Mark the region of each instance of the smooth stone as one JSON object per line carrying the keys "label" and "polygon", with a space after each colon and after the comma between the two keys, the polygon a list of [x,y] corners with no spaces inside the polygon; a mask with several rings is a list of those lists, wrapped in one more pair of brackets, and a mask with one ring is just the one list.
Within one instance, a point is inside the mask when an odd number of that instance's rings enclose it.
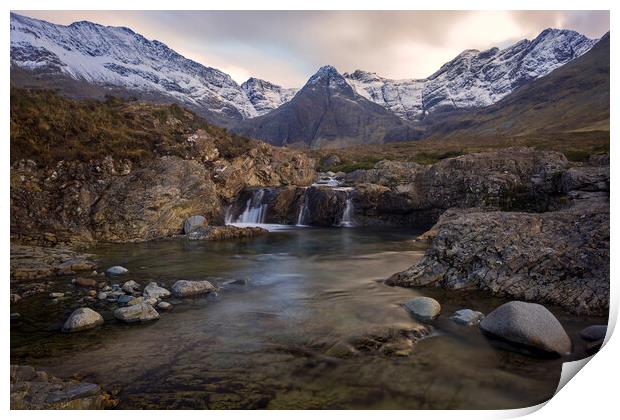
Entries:
{"label": "smooth stone", "polygon": [[185,234],[191,233],[197,229],[206,225],[207,223],[206,218],[200,215],[195,215],[188,218],[184,221],[183,229]]}
{"label": "smooth stone", "polygon": [[140,289],[141,287],[138,283],[133,280],[132,280],[125,282],[122,286],[122,290],[127,293],[134,293]]}
{"label": "smooth stone", "polygon": [[150,282],[144,289],[143,295],[146,297],[159,299],[169,297],[171,294],[171,292],[164,288],[159,286],[156,282]]}
{"label": "smooth stone", "polygon": [[177,297],[184,297],[205,294],[216,291],[216,288],[210,282],[205,280],[201,281],[197,281],[179,280],[172,285],[172,290],[173,294]]}
{"label": "smooth stone", "polygon": [[480,328],[487,333],[504,339],[513,343],[541,350],[545,352],[562,355],[570,353],[572,346],[571,341],[561,324],[553,314],[543,306],[538,304],[518,301],[513,301],[502,305],[494,310],[481,321]]}
{"label": "smooth stone", "polygon": [[10,316],[10,320],[15,320],[21,317],[21,314],[19,313],[11,313]]}
{"label": "smooth stone", "polygon": [[424,321],[428,321],[437,318],[441,311],[441,307],[439,303],[435,299],[428,297],[417,297],[407,302],[404,306],[411,314],[420,319]]}
{"label": "smooth stone", "polygon": [[97,299],[102,300],[106,300],[108,298],[108,294],[104,292],[101,292],[97,294]]}
{"label": "smooth stone", "polygon": [[585,328],[579,332],[581,338],[587,341],[599,341],[604,339],[606,335],[607,329],[607,325],[593,325]]}
{"label": "smooth stone", "polygon": [[157,306],[158,309],[164,310],[168,310],[172,309],[173,305],[167,302],[160,302]]}
{"label": "smooth stone", "polygon": [[114,315],[118,320],[129,323],[142,322],[150,321],[159,319],[159,313],[150,305],[143,302],[135,305],[119,308],[114,311]]}
{"label": "smooth stone", "polygon": [[97,296],[97,292],[94,290],[89,290],[87,293],[87,295],[91,297],[95,297]]}
{"label": "smooth stone", "polygon": [[53,292],[49,294],[49,297],[55,299],[55,298],[59,298],[64,297],[64,293],[58,292]]}
{"label": "smooth stone", "polygon": [[77,285],[81,287],[96,287],[97,283],[94,279],[84,278],[79,277],[72,280],[73,284]]}
{"label": "smooth stone", "polygon": [[135,297],[126,303],[128,305],[126,306],[131,306],[139,304],[143,302],[144,300],[144,298],[142,297]]}
{"label": "smooth stone", "polygon": [[110,276],[114,276],[119,275],[126,274],[129,270],[121,266],[115,266],[111,267],[106,270],[106,274]]}
{"label": "smooth stone", "polygon": [[62,332],[75,332],[84,330],[94,328],[104,323],[103,317],[99,313],[89,308],[79,308],[74,311],[65,322],[62,328]]}
{"label": "smooth stone", "polygon": [[464,325],[470,326],[477,325],[484,318],[484,314],[478,311],[474,311],[470,309],[462,309],[455,312],[450,318],[453,321],[459,324]]}

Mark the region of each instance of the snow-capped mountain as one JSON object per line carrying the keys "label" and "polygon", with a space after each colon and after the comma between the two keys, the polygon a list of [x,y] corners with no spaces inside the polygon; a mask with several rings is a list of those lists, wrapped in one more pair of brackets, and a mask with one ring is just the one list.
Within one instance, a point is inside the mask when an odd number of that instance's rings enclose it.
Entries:
{"label": "snow-capped mountain", "polygon": [[519,87],[530,81],[548,74],[555,69],[580,56],[592,48],[598,42],[571,30],[547,29],[532,41],[523,40],[505,49],[492,48],[486,51],[466,50],[451,61],[445,64],[435,73],[426,79],[393,80],[380,77],[375,74],[358,70],[353,73],[344,75],[353,88],[361,95],[391,110],[402,118],[417,119],[428,113],[443,109],[484,107],[495,103]]}
{"label": "snow-capped mountain", "polygon": [[251,77],[241,85],[241,86],[254,107],[256,111],[257,115],[262,115],[272,110],[289,101],[294,96],[297,91],[295,88],[284,88],[280,86],[261,79]]}
{"label": "snow-capped mountain", "polygon": [[123,87],[131,91],[156,93],[198,109],[233,118],[249,118],[259,114],[245,92],[228,74],[185,58],[159,41],[150,41],[128,28],[104,26],[85,21],[77,22],[67,26],[53,24],[11,13],[10,25],[11,35],[11,64],[20,68],[36,72],[59,73],[77,80],[105,86]]}

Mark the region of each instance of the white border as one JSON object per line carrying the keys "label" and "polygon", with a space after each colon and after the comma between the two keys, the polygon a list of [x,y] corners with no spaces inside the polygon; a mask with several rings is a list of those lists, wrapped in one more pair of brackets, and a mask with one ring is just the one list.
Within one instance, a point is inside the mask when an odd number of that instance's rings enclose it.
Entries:
{"label": "white border", "polygon": [[[4,362],[0,367],[3,377],[1,398],[3,411],[9,411],[9,345],[9,320],[8,316],[10,232],[9,219],[9,71],[10,67],[9,50],[9,10],[63,10],[168,10],[258,10],[357,10],[460,10],[507,10],[611,10],[611,29],[617,27],[616,9],[612,6],[620,3],[600,0],[578,1],[571,0],[559,1],[527,0],[498,2],[475,0],[465,2],[441,0],[430,2],[418,2],[399,0],[366,1],[322,0],[292,2],[280,0],[264,0],[259,3],[246,0],[233,0],[213,2],[179,0],[172,2],[160,0],[128,2],[124,0],[95,1],[59,0],[52,2],[31,0],[13,1],[3,1],[4,6],[2,39],[5,46],[3,112],[2,126],[4,135],[0,143],[3,169],[2,174],[2,224],[5,235],[2,243],[5,272],[3,283],[4,314],[2,321],[3,335],[7,342],[1,349]],[[350,417],[357,419],[374,419],[378,416],[410,416],[418,418],[443,418],[447,417],[463,419],[510,418],[532,413],[530,419],[557,418],[561,419],[610,418],[617,414],[618,402],[618,380],[620,348],[619,339],[607,336],[608,342],[599,354],[594,357],[580,373],[546,404],[521,410],[487,411],[417,411],[413,412],[343,411],[322,411],[320,416],[330,418]],[[291,415],[301,419],[309,419],[316,414],[310,411],[280,412],[258,411],[247,412],[237,411],[216,412],[185,411],[176,413],[148,412],[151,418],[166,418],[172,415],[186,418],[251,416],[257,419],[288,419]],[[65,417],[75,418],[86,415],[95,419],[113,415],[117,417],[136,416],[128,412],[51,412],[15,411],[10,414],[13,418],[42,418],[59,419]],[[615,324],[618,308],[617,278],[620,273],[616,248],[611,246],[611,263],[612,293],[610,313],[610,325]],[[611,87],[612,133],[615,133],[617,87],[612,72]],[[614,214],[618,207],[618,198],[616,183],[612,183],[611,205],[612,215],[611,233],[617,232]],[[611,64],[613,70],[617,68],[617,49],[612,41]],[[615,163],[611,166],[612,179],[616,179],[619,165]],[[612,138],[611,151],[614,157],[618,148]]]}

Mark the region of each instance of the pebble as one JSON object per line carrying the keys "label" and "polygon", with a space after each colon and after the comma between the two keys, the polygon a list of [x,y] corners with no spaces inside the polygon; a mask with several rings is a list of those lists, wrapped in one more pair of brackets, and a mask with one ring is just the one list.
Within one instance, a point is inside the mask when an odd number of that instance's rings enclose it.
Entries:
{"label": "pebble", "polygon": [[106,274],[109,276],[113,276],[125,274],[129,272],[130,271],[121,266],[115,266],[111,267],[106,270]]}
{"label": "pebble", "polygon": [[162,300],[157,306],[158,309],[165,310],[171,310],[173,306],[173,305],[167,302],[163,302]]}

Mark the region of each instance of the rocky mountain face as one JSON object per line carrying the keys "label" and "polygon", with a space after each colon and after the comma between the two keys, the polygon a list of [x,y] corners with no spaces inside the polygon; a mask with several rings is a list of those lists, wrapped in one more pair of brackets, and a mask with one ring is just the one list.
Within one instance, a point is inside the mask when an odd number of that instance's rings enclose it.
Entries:
{"label": "rocky mountain face", "polygon": [[[34,78],[45,79],[56,76],[61,78],[108,88],[123,88],[134,95],[153,95],[161,100],[174,101],[205,114],[211,114],[233,119],[247,118],[259,115],[243,89],[227,74],[185,58],[159,41],[150,41],[130,29],[121,27],[108,27],[85,21],[76,22],[68,26],[58,25],[12,13],[10,22],[11,36],[11,65],[27,72]],[[72,88],[79,87],[73,83]]]}
{"label": "rocky mountain face", "polygon": [[254,107],[256,111],[257,115],[262,115],[272,110],[277,108],[291,99],[298,90],[294,88],[285,88],[263,80],[255,78],[251,78],[244,82],[241,86]]}
{"label": "rocky mountain face", "polygon": [[413,119],[421,119],[430,113],[444,110],[478,108],[494,104],[528,82],[546,75],[561,66],[589,51],[598,42],[571,30],[547,29],[533,40],[524,40],[504,49],[494,48],[484,51],[466,50],[440,68],[436,73],[425,79],[397,80],[386,79],[371,73],[359,70],[344,76],[357,93],[389,109],[402,118]]}
{"label": "rocky mountain face", "polygon": [[325,146],[336,147],[351,144],[359,144],[382,143],[391,139],[411,138],[415,132],[407,124],[391,112],[359,95],[355,92],[340,73],[333,66],[323,66],[290,101],[263,116],[243,121],[234,128],[238,132],[279,146],[299,144],[315,148]]}

